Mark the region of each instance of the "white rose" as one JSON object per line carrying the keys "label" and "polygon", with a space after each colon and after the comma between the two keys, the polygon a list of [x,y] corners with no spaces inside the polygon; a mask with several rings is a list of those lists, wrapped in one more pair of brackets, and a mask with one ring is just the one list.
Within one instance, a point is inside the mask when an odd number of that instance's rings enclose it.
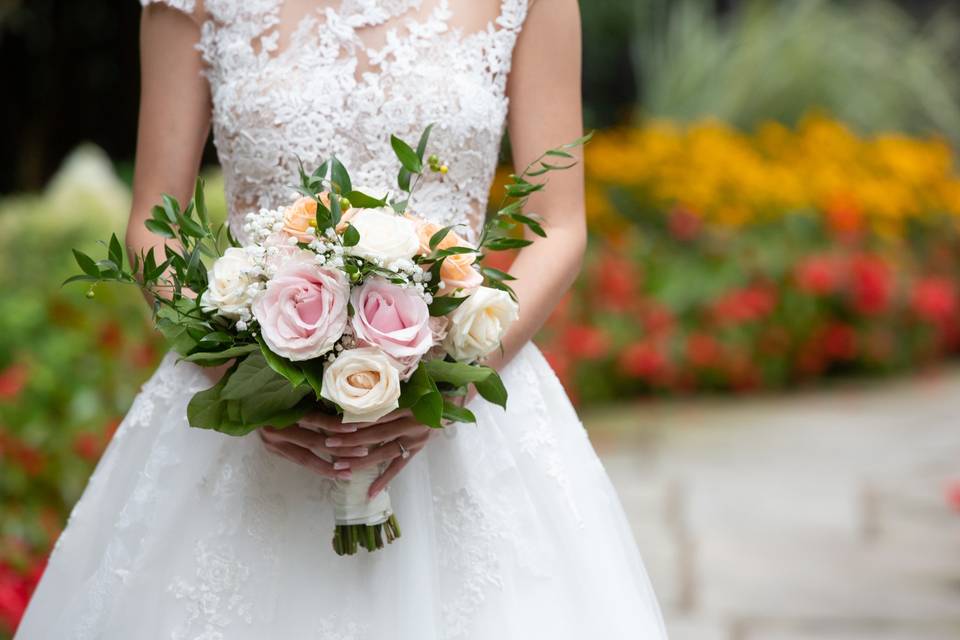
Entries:
{"label": "white rose", "polygon": [[201,297],[201,307],[208,312],[216,312],[225,317],[236,320],[247,320],[251,318],[250,306],[254,295],[259,288],[257,284],[258,269],[249,253],[242,248],[230,247],[225,252],[223,256],[217,259],[208,273],[208,287]]}
{"label": "white rose", "polygon": [[509,327],[518,317],[518,306],[505,291],[480,286],[456,309],[449,316],[450,322],[444,342],[444,347],[449,354],[458,361],[472,361],[492,353],[498,348],[504,335]]}
{"label": "white rose", "polygon": [[397,215],[389,207],[379,209],[360,209],[348,221],[359,231],[360,239],[357,245],[347,248],[346,253],[388,266],[400,260],[410,260],[418,252],[420,244],[414,223],[404,217]]}
{"label": "white rose", "polygon": [[325,368],[323,377],[321,395],[342,408],[344,412],[343,423],[372,422],[398,408],[398,401],[401,393],[399,373],[393,361],[379,349],[373,347],[344,350],[334,361]]}

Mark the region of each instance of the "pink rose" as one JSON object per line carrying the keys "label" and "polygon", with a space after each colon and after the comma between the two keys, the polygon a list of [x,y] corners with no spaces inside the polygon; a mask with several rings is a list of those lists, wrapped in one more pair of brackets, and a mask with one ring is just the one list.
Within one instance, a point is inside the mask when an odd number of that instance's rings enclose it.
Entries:
{"label": "pink rose", "polygon": [[319,357],[330,351],[343,334],[348,318],[347,304],[350,292],[349,281],[340,270],[318,266],[311,258],[304,257],[291,260],[280,268],[251,307],[254,315],[260,324],[262,337],[272,352],[294,361],[303,361]]}
{"label": "pink rose", "polygon": [[419,360],[434,344],[428,307],[423,299],[412,290],[394,285],[381,278],[368,279],[362,286],[352,290],[351,301],[354,311],[352,322],[355,336],[361,344],[377,347],[400,363],[404,374],[410,374]]}

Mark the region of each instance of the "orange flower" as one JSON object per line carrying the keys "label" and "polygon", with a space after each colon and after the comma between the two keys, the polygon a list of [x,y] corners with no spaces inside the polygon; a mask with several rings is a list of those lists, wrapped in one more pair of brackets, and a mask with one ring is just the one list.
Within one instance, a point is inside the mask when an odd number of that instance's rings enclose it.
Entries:
{"label": "orange flower", "polygon": [[[440,274],[442,282],[440,292],[448,293],[456,289],[474,289],[482,284],[483,278],[479,272],[473,267],[477,257],[474,253],[449,255],[444,261],[441,267]],[[444,227],[408,213],[405,216],[416,224],[416,230],[420,243],[420,255],[426,255],[431,254],[430,239]],[[456,247],[468,247],[472,246],[451,229],[436,248],[441,250]]]}

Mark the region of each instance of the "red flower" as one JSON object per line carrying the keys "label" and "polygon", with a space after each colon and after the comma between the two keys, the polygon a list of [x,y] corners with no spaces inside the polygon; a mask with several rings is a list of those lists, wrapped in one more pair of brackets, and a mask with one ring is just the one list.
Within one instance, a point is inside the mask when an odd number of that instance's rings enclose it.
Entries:
{"label": "red flower", "polygon": [[0,371],[0,401],[5,400],[15,400],[25,388],[28,377],[28,373],[26,365],[19,363],[11,365],[2,371]]}
{"label": "red flower", "polygon": [[824,330],[822,337],[823,347],[823,351],[829,358],[839,361],[846,361],[851,360],[857,355],[857,338],[856,333],[853,328],[848,325],[841,323],[833,323]]}
{"label": "red flower", "polygon": [[947,486],[946,495],[947,503],[956,511],[960,514],[960,480],[951,483]]}
{"label": "red flower", "polygon": [[45,560],[33,566],[26,574],[21,574],[5,563],[0,563],[0,626],[5,627],[8,632],[12,633],[18,626],[25,611],[30,598],[40,579],[45,568]]}
{"label": "red flower", "polygon": [[657,302],[653,300],[646,302],[641,313],[641,318],[645,331],[651,335],[661,335],[669,332],[674,327],[675,321],[674,315],[669,309]]}
{"label": "red flower", "polygon": [[620,358],[620,367],[628,375],[632,377],[646,380],[650,382],[662,382],[668,370],[668,360],[658,345],[650,341],[645,341],[632,344],[623,351]]}
{"label": "red flower", "polygon": [[859,234],[863,226],[863,212],[859,203],[849,195],[837,194],[825,206],[828,228],[837,235],[849,237]]}
{"label": "red flower", "polygon": [[564,331],[561,339],[563,348],[569,355],[575,358],[582,358],[590,360],[601,358],[608,352],[610,344],[608,338],[604,332],[598,328],[588,325],[571,325]]}
{"label": "red flower", "polygon": [[774,293],[767,287],[757,285],[727,293],[713,304],[713,313],[718,322],[722,324],[731,324],[736,325],[761,319],[769,315],[774,309],[776,305],[776,298]]}
{"label": "red flower", "polygon": [[609,309],[626,310],[635,299],[635,292],[639,278],[636,266],[630,261],[622,257],[604,254],[597,265],[594,280],[600,304]]}
{"label": "red flower", "polygon": [[723,354],[722,346],[714,337],[707,334],[697,333],[693,333],[687,338],[686,349],[687,360],[697,368],[707,368],[715,366],[719,363],[722,358]]}
{"label": "red flower", "polygon": [[794,277],[799,288],[804,291],[816,295],[826,295],[835,291],[840,283],[836,262],[831,256],[810,256],[801,261],[794,270]]}
{"label": "red flower", "polygon": [[109,321],[100,328],[98,339],[98,344],[106,351],[110,353],[115,353],[121,348],[123,341],[123,334],[121,326],[117,322]]}
{"label": "red flower", "polygon": [[892,299],[893,289],[893,276],[889,266],[881,257],[865,254],[854,257],[850,265],[853,302],[854,308],[860,313],[866,315],[877,315],[887,310]]}
{"label": "red flower", "polygon": [[703,226],[702,218],[695,212],[683,206],[678,206],[669,213],[668,220],[668,228],[672,236],[678,240],[683,241],[689,241],[694,239],[700,232]]}
{"label": "red flower", "polygon": [[102,438],[95,434],[88,432],[77,434],[73,441],[73,451],[79,456],[85,460],[92,462],[96,462],[100,457],[103,451],[103,442]]}
{"label": "red flower", "polygon": [[924,320],[935,323],[941,323],[948,322],[954,318],[958,309],[958,300],[956,286],[949,279],[937,277],[930,277],[921,280],[914,285],[911,297],[911,304],[914,311]]}
{"label": "red flower", "polygon": [[150,368],[155,366],[159,355],[153,344],[149,342],[145,342],[142,344],[135,346],[131,352],[130,357],[131,363],[136,367],[142,369]]}

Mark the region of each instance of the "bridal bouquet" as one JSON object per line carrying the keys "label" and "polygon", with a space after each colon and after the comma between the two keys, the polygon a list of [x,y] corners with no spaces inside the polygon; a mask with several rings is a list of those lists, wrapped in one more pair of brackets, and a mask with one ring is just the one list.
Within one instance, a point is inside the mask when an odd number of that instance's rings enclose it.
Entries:
{"label": "bridal bouquet", "polygon": [[[106,244],[107,256],[99,261],[74,250],[81,273],[67,280],[93,283],[111,281],[139,286],[153,297],[156,325],[182,359],[206,367],[230,365],[218,383],[189,400],[189,425],[240,437],[266,425],[278,428],[293,425],[310,411],[324,411],[349,423],[371,423],[398,409],[409,409],[419,422],[439,429],[449,422],[476,422],[476,417],[460,403],[472,385],[484,399],[505,408],[508,394],[495,370],[482,364],[483,358],[499,348],[502,337],[519,313],[508,273],[482,265],[486,252],[524,247],[532,242],[511,233],[522,226],[543,238],[546,234],[537,216],[522,211],[528,197],[545,186],[528,179],[573,165],[550,165],[549,158],[573,159],[567,150],[585,139],[548,151],[510,181],[500,210],[488,221],[476,246],[465,242],[454,227],[441,227],[415,214],[415,190],[423,179],[444,179],[447,169],[436,156],[424,157],[431,130],[428,126],[415,147],[392,135],[390,143],[401,165],[394,197],[386,184],[355,187],[345,166],[333,156],[310,174],[300,165],[298,198],[288,206],[247,214],[243,230],[249,242],[241,247],[224,225],[213,226],[208,216],[201,181],[186,208],[166,194],[145,225],[153,233],[168,239],[159,257],[154,249],[134,253],[129,263],[115,234]],[[382,469],[357,470],[349,480],[335,480],[333,500],[335,512],[334,550],[341,555],[378,549],[401,534],[386,491],[369,500],[366,492]]]}

